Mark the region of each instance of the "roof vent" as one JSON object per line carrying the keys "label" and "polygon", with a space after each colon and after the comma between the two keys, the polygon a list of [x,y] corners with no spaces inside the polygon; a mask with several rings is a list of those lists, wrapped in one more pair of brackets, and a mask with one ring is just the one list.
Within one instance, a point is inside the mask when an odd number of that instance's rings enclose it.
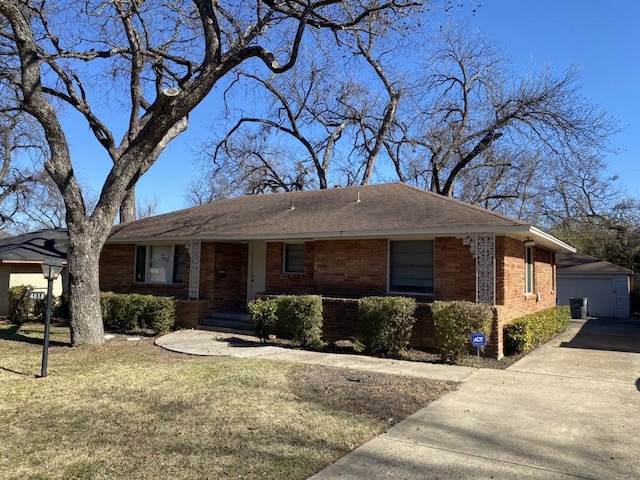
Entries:
{"label": "roof vent", "polygon": [[361,202],[360,195],[359,191],[357,191],[357,198],[354,203],[359,203]]}

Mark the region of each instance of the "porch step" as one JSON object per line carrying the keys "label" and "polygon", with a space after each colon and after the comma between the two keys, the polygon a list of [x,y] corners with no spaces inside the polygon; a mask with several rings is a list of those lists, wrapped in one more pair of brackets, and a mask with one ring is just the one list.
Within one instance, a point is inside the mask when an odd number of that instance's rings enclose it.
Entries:
{"label": "porch step", "polygon": [[214,312],[199,323],[198,328],[217,331],[235,333],[253,333],[253,328],[247,311],[222,311],[220,312]]}

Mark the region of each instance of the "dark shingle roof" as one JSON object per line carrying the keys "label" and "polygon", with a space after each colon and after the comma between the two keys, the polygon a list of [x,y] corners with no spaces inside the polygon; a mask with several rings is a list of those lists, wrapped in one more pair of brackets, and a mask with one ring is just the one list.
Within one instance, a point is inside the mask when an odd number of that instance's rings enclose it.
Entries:
{"label": "dark shingle roof", "polygon": [[403,233],[421,230],[431,232],[491,230],[509,228],[523,230],[529,228],[529,224],[474,206],[400,183],[386,184],[334,189],[245,196],[223,200],[114,227],[109,241],[180,239],[272,239],[276,238],[346,236]]}
{"label": "dark shingle roof", "polygon": [[582,253],[556,253],[556,262],[558,273],[603,274],[624,274],[631,275],[633,271]]}
{"label": "dark shingle roof", "polygon": [[11,237],[0,239],[0,261],[41,262],[46,257],[50,257],[66,259],[68,248],[68,234],[66,229],[47,229]]}

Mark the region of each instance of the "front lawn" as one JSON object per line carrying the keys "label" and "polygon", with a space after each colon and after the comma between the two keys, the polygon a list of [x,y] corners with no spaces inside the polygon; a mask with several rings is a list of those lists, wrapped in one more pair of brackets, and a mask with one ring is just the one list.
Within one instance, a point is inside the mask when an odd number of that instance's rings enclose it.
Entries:
{"label": "front lawn", "polygon": [[305,479],[453,387],[450,383],[365,373],[257,359],[218,357],[196,357],[171,353],[153,345],[153,338],[130,341],[120,336],[99,347],[70,348],[67,328],[52,328],[48,378],[39,378],[42,347],[43,325],[27,324],[19,327],[0,322],[0,478],[13,479],[259,479]]}

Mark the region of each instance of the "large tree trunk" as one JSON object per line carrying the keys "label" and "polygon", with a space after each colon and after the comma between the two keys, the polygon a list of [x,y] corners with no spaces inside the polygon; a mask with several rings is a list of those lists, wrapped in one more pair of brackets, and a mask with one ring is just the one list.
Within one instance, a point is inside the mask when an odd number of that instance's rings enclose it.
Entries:
{"label": "large tree trunk", "polygon": [[124,223],[131,222],[136,220],[136,214],[135,191],[135,187],[129,189],[120,207],[119,213],[120,223]]}
{"label": "large tree trunk", "polygon": [[80,230],[69,228],[70,240],[68,258],[70,300],[69,309],[70,319],[71,341],[74,346],[85,344],[99,344],[104,343],[104,330],[101,311],[100,300],[99,273],[98,265],[104,239],[94,237],[85,229]]}

